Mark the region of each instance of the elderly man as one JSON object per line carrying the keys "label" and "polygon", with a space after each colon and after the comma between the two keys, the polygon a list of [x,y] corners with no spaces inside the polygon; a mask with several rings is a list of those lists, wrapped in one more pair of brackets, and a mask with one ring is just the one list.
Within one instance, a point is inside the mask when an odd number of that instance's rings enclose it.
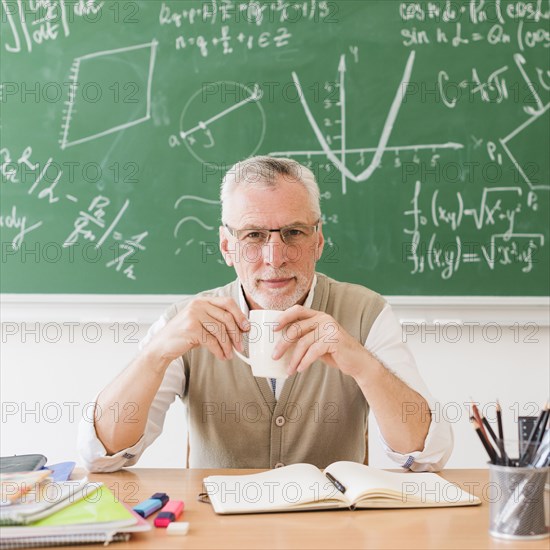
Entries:
{"label": "elderly man", "polygon": [[[381,296],[362,286],[338,282],[314,270],[324,248],[318,186],[311,171],[292,160],[256,156],[233,166],[224,177],[221,187],[222,223],[219,232],[221,252],[227,264],[235,269],[238,278],[227,285],[192,296],[171,307],[150,329],[135,359],[97,398],[97,410],[105,411],[116,404],[135,403],[133,422],[114,422],[111,414],[96,415],[95,423],[81,422],[78,447],[91,471],[110,471],[135,464],[143,451],[161,433],[166,411],[178,395],[188,408],[190,467],[271,468],[298,462],[310,462],[322,468],[337,460],[365,461],[368,409],[375,413],[386,454],[401,466],[417,471],[440,470],[453,450],[451,426],[429,412],[436,406],[418,372],[413,357],[401,337],[401,327]],[[243,337],[249,329],[247,315],[251,309],[281,309],[278,330],[294,325],[296,336],[287,379],[254,378],[249,367],[234,355],[232,348],[243,351]],[[275,351],[275,359],[282,356],[291,343],[287,337]]]}

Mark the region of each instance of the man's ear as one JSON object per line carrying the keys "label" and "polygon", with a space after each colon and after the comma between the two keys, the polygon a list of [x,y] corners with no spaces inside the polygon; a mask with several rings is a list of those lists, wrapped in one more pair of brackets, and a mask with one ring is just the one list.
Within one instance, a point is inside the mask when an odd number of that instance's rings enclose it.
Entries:
{"label": "man's ear", "polygon": [[229,240],[227,236],[227,233],[224,226],[219,226],[219,237],[220,241],[219,243],[220,251],[227,265],[231,267],[234,264],[232,255],[234,254],[229,251]]}
{"label": "man's ear", "polygon": [[318,234],[318,243],[315,249],[315,260],[316,262],[320,260],[324,247],[325,241],[322,229],[322,225],[320,221],[319,223],[319,227],[317,232]]}

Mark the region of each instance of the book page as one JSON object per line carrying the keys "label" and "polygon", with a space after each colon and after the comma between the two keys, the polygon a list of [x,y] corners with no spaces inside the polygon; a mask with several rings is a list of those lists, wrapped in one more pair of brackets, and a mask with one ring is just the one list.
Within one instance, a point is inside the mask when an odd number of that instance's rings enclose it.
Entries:
{"label": "book page", "polygon": [[433,473],[398,473],[381,470],[353,462],[341,461],[332,464],[324,470],[335,477],[346,489],[345,494],[350,501],[360,507],[418,507],[453,506],[479,504],[479,499],[462,490],[456,485]]}
{"label": "book page", "polygon": [[334,486],[318,468],[310,464],[295,464],[256,474],[242,475],[210,476],[204,479],[203,483],[216,513],[252,513],[304,509],[349,507],[350,503]]}
{"label": "book page", "polygon": [[101,483],[90,483],[86,477],[81,479],[57,482],[53,481],[47,481],[43,483],[35,490],[25,495],[19,503],[8,506],[0,506],[0,525],[24,524],[44,518],[65,507],[70,505],[102,485]]}
{"label": "book page", "polygon": [[4,473],[0,474],[0,506],[8,506],[12,504],[17,503],[20,499],[24,498],[27,493],[35,491],[44,480],[49,477],[52,472],[49,470],[39,470],[37,471]]}

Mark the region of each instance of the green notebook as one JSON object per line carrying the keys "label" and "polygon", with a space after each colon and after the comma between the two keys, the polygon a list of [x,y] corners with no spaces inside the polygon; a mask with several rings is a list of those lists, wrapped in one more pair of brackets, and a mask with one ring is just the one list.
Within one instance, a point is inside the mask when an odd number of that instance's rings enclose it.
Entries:
{"label": "green notebook", "polygon": [[33,523],[31,527],[41,527],[66,525],[95,524],[107,524],[111,525],[114,522],[124,522],[125,525],[131,525],[136,523],[135,517],[114,495],[107,486],[101,485],[73,504],[55,513],[48,517]]}
{"label": "green notebook", "polygon": [[114,494],[106,487],[100,484],[90,483],[90,492],[85,492],[85,496],[67,507],[45,518],[25,526],[3,527],[0,531],[0,547],[21,538],[30,537],[54,537],[59,536],[66,537],[72,535],[76,537],[91,536],[89,537],[103,536],[103,540],[110,540],[117,532],[131,532],[149,530],[151,526],[136,515],[121,502],[117,500]]}

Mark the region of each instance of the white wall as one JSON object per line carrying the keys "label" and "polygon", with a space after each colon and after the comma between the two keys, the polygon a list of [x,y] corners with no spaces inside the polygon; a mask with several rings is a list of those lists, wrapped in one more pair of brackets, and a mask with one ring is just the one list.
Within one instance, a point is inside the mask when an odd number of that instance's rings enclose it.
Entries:
{"label": "white wall", "polygon": [[[41,314],[59,321],[48,323],[17,319],[3,314],[0,391],[2,406],[0,441],[0,454],[44,453],[51,463],[66,460],[79,460],[76,448],[77,427],[81,416],[92,414],[89,405],[96,393],[124,367],[136,351],[136,342],[146,331],[148,323],[116,323],[70,322],[69,318],[79,318],[73,313],[59,317],[59,311],[52,309]],[[550,392],[550,330],[536,321],[524,328],[525,316],[517,327],[511,327],[504,323],[487,324],[487,319],[476,326],[405,325],[404,336],[415,354],[420,371],[432,391],[441,401],[443,407],[437,412],[452,421],[455,435],[455,448],[448,467],[482,467],[487,460],[469,423],[466,404],[471,398],[482,403],[493,403],[497,397],[503,406],[507,437],[517,437],[514,420],[517,415],[534,414],[534,408],[544,404]],[[177,401],[168,413],[164,432],[137,464],[144,467],[181,467],[185,465],[186,436],[184,407]],[[370,456],[372,466],[390,467],[375,439],[371,438]],[[420,319],[414,310],[409,308],[405,317]],[[486,412],[491,415],[495,409],[489,407]]]}

